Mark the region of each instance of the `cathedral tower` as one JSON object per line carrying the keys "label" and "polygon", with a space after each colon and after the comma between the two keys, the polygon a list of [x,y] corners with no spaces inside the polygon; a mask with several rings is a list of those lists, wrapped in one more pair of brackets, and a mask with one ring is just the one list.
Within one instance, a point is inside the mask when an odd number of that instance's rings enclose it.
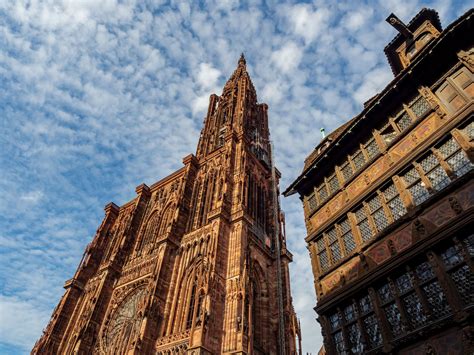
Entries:
{"label": "cathedral tower", "polygon": [[234,72],[226,84],[221,96],[211,95],[208,110],[195,155],[185,156],[182,168],[149,187],[143,184],[136,188],[137,197],[120,207],[110,202],[105,208],[105,217],[92,241],[87,247],[75,275],[65,285],[66,290],[40,340],[36,343],[32,353],[43,354],[256,354],[296,354],[299,350],[299,327],[292,305],[289,281],[288,265],[293,257],[286,247],[283,215],[279,207],[279,173],[273,165],[269,137],[267,104],[258,104],[255,89],[247,71],[245,59],[242,55]]}

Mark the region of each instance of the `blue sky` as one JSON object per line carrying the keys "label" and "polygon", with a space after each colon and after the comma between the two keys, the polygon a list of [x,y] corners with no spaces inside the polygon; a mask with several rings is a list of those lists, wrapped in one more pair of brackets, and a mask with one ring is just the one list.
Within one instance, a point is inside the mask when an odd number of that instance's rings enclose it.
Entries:
{"label": "blue sky", "polygon": [[[31,1],[5,0],[0,4],[0,354],[28,353],[40,335],[61,295],[63,282],[72,276],[85,248],[103,218],[103,206],[110,201],[122,204],[135,196],[135,187],[144,181],[149,185],[182,166],[182,158],[195,150],[210,93],[218,93],[236,66],[240,53],[245,52],[248,67],[260,101],[268,103],[271,130],[277,165],[282,173],[282,191],[302,169],[303,161],[320,139],[319,127],[329,132],[358,113],[363,103],[388,83],[393,77],[382,50],[395,35],[395,30],[384,21],[391,11],[407,23],[423,6],[438,9],[444,28],[473,5],[473,1],[409,1],[393,0],[371,1],[317,1],[305,3],[262,1],[240,3],[232,1],[181,3],[177,2],[96,0]],[[312,310],[315,300],[309,257],[304,242],[305,231],[300,201],[294,196],[281,201],[287,220],[287,235],[294,258],[291,268],[293,300],[303,330],[303,351],[316,353],[321,345],[321,335]]]}

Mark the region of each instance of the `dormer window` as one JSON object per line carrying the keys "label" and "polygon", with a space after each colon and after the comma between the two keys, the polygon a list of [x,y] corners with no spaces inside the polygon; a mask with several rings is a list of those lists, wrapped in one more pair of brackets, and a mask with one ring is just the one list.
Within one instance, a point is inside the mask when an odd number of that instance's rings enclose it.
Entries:
{"label": "dormer window", "polygon": [[407,25],[393,14],[387,18],[387,22],[397,30],[398,34],[390,44],[384,49],[387,56],[393,72],[396,76],[402,70],[410,65],[411,62],[417,57],[430,41],[439,36],[442,30],[438,15],[434,10],[428,9],[423,9]]}

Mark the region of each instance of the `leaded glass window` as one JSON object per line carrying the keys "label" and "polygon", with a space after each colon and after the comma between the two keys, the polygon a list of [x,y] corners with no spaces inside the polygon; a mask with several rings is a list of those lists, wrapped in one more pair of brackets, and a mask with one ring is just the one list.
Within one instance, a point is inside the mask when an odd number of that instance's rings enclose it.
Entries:
{"label": "leaded glass window", "polygon": [[459,252],[455,246],[451,246],[453,247],[450,247],[445,251],[441,253],[441,257],[445,265],[449,268],[454,266],[464,261],[463,260],[463,259]]}
{"label": "leaded glass window", "polygon": [[381,345],[382,343],[382,336],[381,334],[379,325],[375,316],[375,315],[372,314],[364,319],[363,322],[369,339],[370,345],[371,348],[375,348]]}
{"label": "leaded glass window", "polygon": [[397,133],[389,121],[388,123],[384,125],[380,131],[380,133],[386,145],[388,145],[396,138],[397,134]]}
{"label": "leaded glass window", "polygon": [[348,326],[348,333],[350,345],[350,351],[354,354],[363,354],[364,352],[363,340],[362,337],[361,332],[357,323],[355,323]]}
{"label": "leaded glass window", "polygon": [[366,314],[373,310],[372,303],[371,299],[370,299],[369,295],[364,295],[359,301],[359,308],[362,314]]}
{"label": "leaded glass window", "polygon": [[336,230],[334,226],[333,228],[329,230],[326,234],[329,243],[329,247],[331,251],[331,254],[333,262],[335,262],[339,261],[342,257],[341,249],[339,243]]}
{"label": "leaded glass window", "polygon": [[430,153],[429,155],[420,161],[420,165],[422,168],[426,176],[430,181],[432,185],[433,189],[439,191],[445,187],[449,184],[450,180],[444,169],[441,166],[438,160],[434,154]]}
{"label": "leaded glass window", "polygon": [[457,176],[462,176],[473,168],[473,165],[468,158],[465,152],[461,148],[457,142],[454,138],[451,138],[438,148],[438,149],[441,154],[453,171]]}
{"label": "leaded glass window", "polygon": [[399,195],[398,191],[393,183],[388,184],[382,191],[385,201],[390,210],[394,222],[407,213],[406,209]]}
{"label": "leaded glass window", "polygon": [[410,117],[406,111],[403,111],[395,120],[396,123],[400,131],[404,131],[406,129],[411,125],[412,121]]}
{"label": "leaded glass window", "polygon": [[404,181],[407,188],[411,194],[413,198],[415,205],[418,205],[425,201],[429,197],[429,193],[425,185],[421,180],[421,178],[418,172],[415,167],[413,167],[405,173],[402,177]]}
{"label": "leaded glass window", "polygon": [[352,303],[344,308],[344,317],[346,321],[347,322],[351,322],[355,320],[355,311],[354,306]]}
{"label": "leaded glass window", "polygon": [[357,170],[364,166],[365,162],[366,162],[365,157],[362,152],[361,150],[357,150],[352,157],[352,160]]}
{"label": "leaded glass window", "polygon": [[365,148],[366,151],[369,158],[370,159],[371,159],[376,156],[380,152],[377,143],[374,138],[372,138],[366,143]]}
{"label": "leaded glass window", "polygon": [[474,276],[471,272],[468,265],[465,264],[463,257],[457,246],[449,247],[441,253],[441,258],[446,268],[448,273],[455,285],[458,292],[466,306],[470,305],[474,303]]}
{"label": "leaded glass window", "polygon": [[463,241],[467,248],[469,254],[472,258],[474,255],[474,234],[472,235],[470,235]]}
{"label": "leaded glass window", "polygon": [[317,191],[320,203],[324,202],[328,197],[328,191],[327,191],[325,183],[322,183],[317,189]]}
{"label": "leaded glass window", "polygon": [[341,238],[344,244],[344,247],[346,251],[346,253],[350,253],[351,252],[356,248],[356,244],[354,238],[351,228],[349,220],[347,218],[343,220],[339,223],[341,234]]}
{"label": "leaded glass window", "polygon": [[343,163],[343,164],[340,168],[342,173],[345,180],[345,181],[349,180],[352,176],[353,175],[353,171],[351,166],[349,162],[347,161]]}
{"label": "leaded glass window", "polygon": [[308,201],[308,205],[310,212],[314,211],[317,208],[318,204],[316,198],[315,193],[313,193],[309,196]]}
{"label": "leaded glass window", "polygon": [[420,264],[416,267],[415,272],[420,282],[424,282],[429,280],[434,277],[434,273],[430,264],[426,261]]}
{"label": "leaded glass window", "polygon": [[468,265],[463,265],[454,271],[450,272],[450,275],[465,305],[472,305],[474,302],[474,276],[469,269]]}
{"label": "leaded glass window", "polygon": [[330,193],[333,193],[339,189],[339,182],[335,173],[328,178],[328,182]]}
{"label": "leaded glass window", "polygon": [[381,302],[384,303],[386,303],[392,300],[393,300],[393,295],[389,285],[388,283],[383,285],[377,291]]}
{"label": "leaded glass window", "polygon": [[379,232],[386,228],[387,227],[389,223],[386,215],[381,203],[381,200],[379,195],[375,195],[367,202],[376,227]]}
{"label": "leaded glass window", "polygon": [[425,113],[431,109],[431,108],[427,100],[422,96],[421,96],[413,102],[410,107],[413,112],[417,117],[418,118],[422,117]]}
{"label": "leaded glass window", "polygon": [[369,224],[366,211],[365,210],[364,206],[360,206],[355,212],[357,223],[361,236],[362,240],[365,242],[369,240],[372,236],[372,231]]}
{"label": "leaded glass window", "polygon": [[325,244],[324,238],[321,236],[316,242],[318,255],[318,259],[320,267],[323,272],[327,270],[329,268],[330,264],[328,255]]}
{"label": "leaded glass window", "polygon": [[329,317],[330,325],[331,323],[331,329],[334,330],[335,330],[341,327],[342,325],[342,319],[340,314],[338,313],[340,312],[336,312]]}
{"label": "leaded glass window", "polygon": [[474,140],[474,121],[472,122],[470,122],[463,130],[463,131],[470,141]]}
{"label": "leaded glass window", "polygon": [[410,277],[408,273],[405,273],[396,279],[396,282],[397,288],[400,294],[402,294],[412,289],[412,283]]}
{"label": "leaded glass window", "polygon": [[342,331],[339,331],[333,334],[333,338],[337,354],[344,354],[344,347],[343,336]]}
{"label": "leaded glass window", "polygon": [[409,317],[410,324],[415,329],[427,323],[427,318],[425,314],[421,303],[416,293],[413,292],[408,295],[402,298],[403,304]]}
{"label": "leaded glass window", "polygon": [[430,306],[433,316],[437,318],[441,318],[450,314],[451,314],[451,309],[447,301],[444,291],[439,284],[440,283],[436,280],[423,286],[422,289],[424,292],[427,300]]}
{"label": "leaded glass window", "polygon": [[390,305],[384,307],[384,309],[385,315],[390,325],[391,330],[394,337],[401,335],[404,330],[404,328],[401,321],[401,315],[395,303],[391,303]]}

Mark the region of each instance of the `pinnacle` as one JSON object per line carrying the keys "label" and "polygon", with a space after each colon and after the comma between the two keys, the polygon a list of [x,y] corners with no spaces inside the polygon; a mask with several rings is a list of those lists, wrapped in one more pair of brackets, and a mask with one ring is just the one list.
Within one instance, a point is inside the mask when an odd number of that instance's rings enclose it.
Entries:
{"label": "pinnacle", "polygon": [[246,65],[246,62],[245,58],[244,53],[241,53],[240,60],[239,58],[238,65],[241,66],[241,65],[244,66]]}

